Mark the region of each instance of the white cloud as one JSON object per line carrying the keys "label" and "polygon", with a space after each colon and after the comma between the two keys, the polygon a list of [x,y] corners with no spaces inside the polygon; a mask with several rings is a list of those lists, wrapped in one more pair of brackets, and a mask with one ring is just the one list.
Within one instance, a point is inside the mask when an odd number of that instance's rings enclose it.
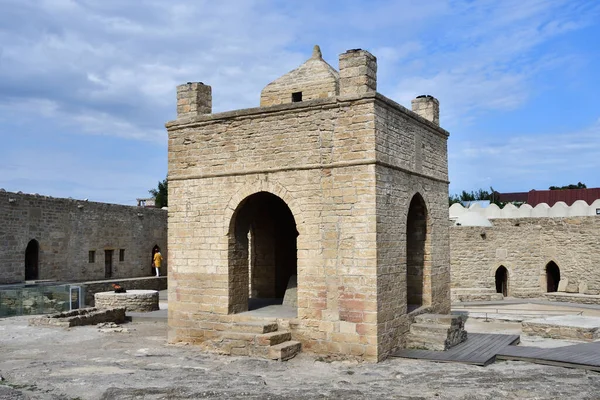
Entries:
{"label": "white cloud", "polygon": [[[510,191],[536,189],[543,189],[553,185],[564,185],[572,183],[597,181],[596,173],[600,168],[600,140],[600,120],[586,128],[578,131],[536,135],[528,133],[523,133],[502,139],[461,142],[459,149],[451,149],[449,162],[453,175],[452,187],[459,191],[465,188],[475,189],[485,182],[483,186],[501,182],[503,187],[494,187],[501,191]],[[531,182],[536,182],[537,187],[527,187]]]}

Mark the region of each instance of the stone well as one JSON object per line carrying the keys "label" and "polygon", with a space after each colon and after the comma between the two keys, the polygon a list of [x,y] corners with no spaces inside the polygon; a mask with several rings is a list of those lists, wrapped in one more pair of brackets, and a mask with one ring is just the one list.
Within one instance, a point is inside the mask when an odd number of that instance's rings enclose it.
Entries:
{"label": "stone well", "polygon": [[159,300],[158,291],[152,290],[129,290],[124,293],[115,293],[114,291],[106,292],[100,292],[95,294],[95,308],[111,308],[124,307],[129,312],[147,312],[159,310]]}

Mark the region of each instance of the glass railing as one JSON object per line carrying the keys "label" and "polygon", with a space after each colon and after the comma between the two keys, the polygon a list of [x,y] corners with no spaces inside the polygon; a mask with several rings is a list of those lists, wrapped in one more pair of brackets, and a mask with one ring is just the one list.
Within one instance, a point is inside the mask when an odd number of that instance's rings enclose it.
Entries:
{"label": "glass railing", "polygon": [[33,285],[10,285],[0,286],[0,317],[46,314],[61,312],[79,308],[83,306],[84,295],[82,287],[74,285],[64,284],[48,284],[40,285],[35,284]]}

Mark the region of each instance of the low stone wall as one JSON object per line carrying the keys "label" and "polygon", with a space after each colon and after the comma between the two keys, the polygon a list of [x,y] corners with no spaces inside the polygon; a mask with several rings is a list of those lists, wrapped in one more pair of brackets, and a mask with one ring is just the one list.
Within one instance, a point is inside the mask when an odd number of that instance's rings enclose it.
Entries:
{"label": "low stone wall", "polygon": [[569,315],[570,316],[555,316],[523,321],[522,324],[522,330],[523,334],[538,336],[555,339],[577,340],[588,341],[593,341],[600,338],[600,318]]}
{"label": "low stone wall", "polygon": [[548,301],[565,302],[583,304],[589,304],[600,305],[600,295],[590,295],[574,293],[569,293],[553,292],[544,294],[544,296]]}
{"label": "low stone wall", "polygon": [[86,282],[82,282],[76,285],[82,286],[85,290],[85,304],[89,306],[95,306],[95,293],[113,291],[112,284],[117,283],[123,287],[128,291],[133,290],[152,290],[159,291],[167,289],[167,276],[162,276],[160,277],[148,277],[138,278],[120,279],[96,281]]}
{"label": "low stone wall", "polygon": [[95,294],[95,306],[99,309],[108,309],[117,307],[124,308],[129,312],[146,312],[155,311],[159,309],[158,299],[159,301],[158,291],[154,290],[129,290],[124,293],[117,293],[113,291],[109,292],[101,292]]}
{"label": "low stone wall", "polygon": [[49,326],[68,327],[88,325],[93,325],[106,322],[125,323],[125,308],[120,308],[104,309],[100,310],[96,308],[86,308],[67,312],[66,312],[30,318],[29,325],[36,326]]}

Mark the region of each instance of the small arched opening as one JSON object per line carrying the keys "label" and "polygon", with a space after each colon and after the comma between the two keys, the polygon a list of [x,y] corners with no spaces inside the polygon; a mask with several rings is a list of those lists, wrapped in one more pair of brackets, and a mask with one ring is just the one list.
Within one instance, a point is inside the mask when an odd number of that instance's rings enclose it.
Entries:
{"label": "small arched opening", "polygon": [[496,271],[495,275],[495,279],[496,293],[501,293],[505,298],[508,294],[508,270],[504,266],[500,266]]}
{"label": "small arched opening", "polygon": [[410,204],[407,218],[406,231],[406,258],[407,266],[406,273],[406,281],[407,307],[409,312],[425,304],[424,293],[424,275],[427,259],[427,241],[428,243],[427,221],[427,211],[425,203],[421,195],[417,193],[413,197]]}
{"label": "small arched opening", "polygon": [[37,240],[33,239],[28,242],[25,252],[25,280],[35,280],[39,279],[39,244]]}
{"label": "small arched opening", "polygon": [[557,292],[560,280],[560,270],[558,266],[554,261],[550,261],[546,266],[546,280],[547,292]]}
{"label": "small arched opening", "polygon": [[294,216],[285,202],[277,196],[267,192],[259,192],[249,196],[241,202],[233,216],[230,227],[228,260],[229,266],[229,313],[236,313],[274,304],[282,304],[288,285],[295,286],[297,274],[297,232]]}

